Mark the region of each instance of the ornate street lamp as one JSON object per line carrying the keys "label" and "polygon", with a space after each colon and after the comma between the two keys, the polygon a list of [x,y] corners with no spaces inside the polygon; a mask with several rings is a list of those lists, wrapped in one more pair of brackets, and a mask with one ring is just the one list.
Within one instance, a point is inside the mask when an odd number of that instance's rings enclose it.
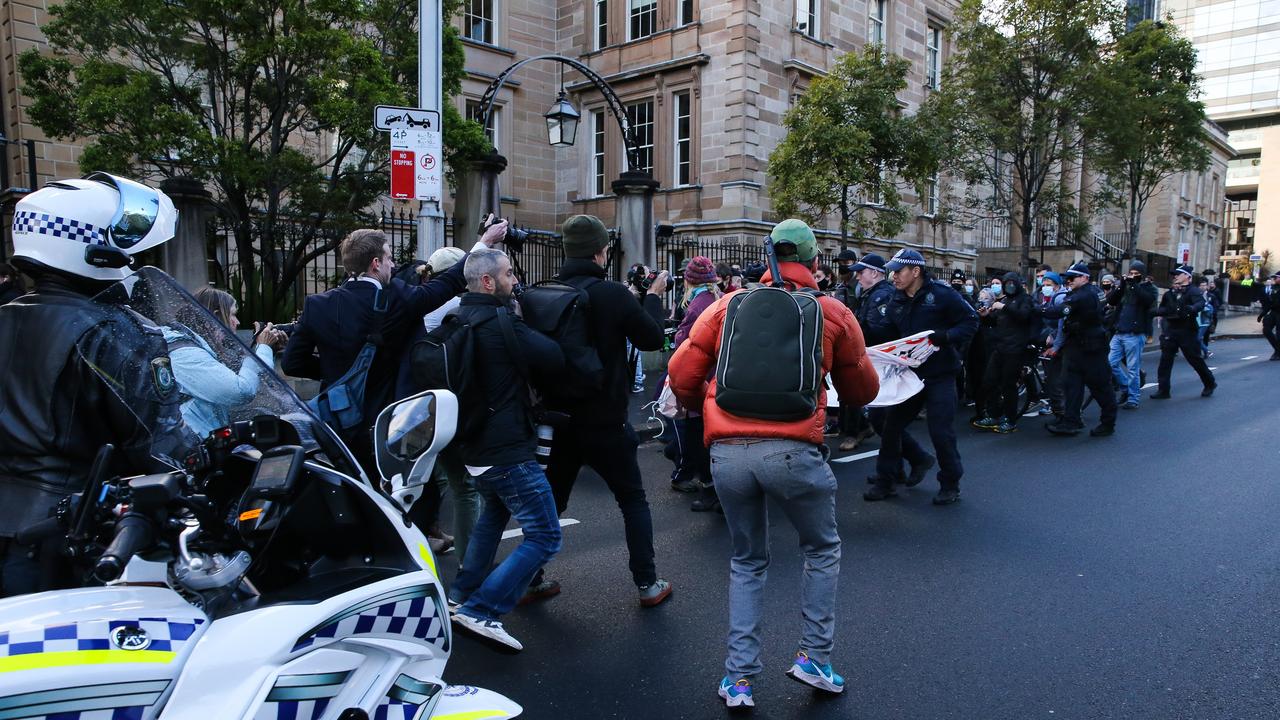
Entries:
{"label": "ornate street lamp", "polygon": [[544,116],[546,120],[549,144],[556,147],[568,147],[574,144],[577,130],[581,116],[571,103],[562,89],[556,102]]}

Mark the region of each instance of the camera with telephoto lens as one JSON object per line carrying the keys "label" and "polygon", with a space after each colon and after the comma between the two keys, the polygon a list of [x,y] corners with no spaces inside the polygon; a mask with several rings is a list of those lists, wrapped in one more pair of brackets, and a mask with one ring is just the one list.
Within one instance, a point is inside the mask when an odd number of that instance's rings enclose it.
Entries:
{"label": "camera with telephoto lens", "polygon": [[[508,225],[504,236],[501,241],[506,247],[515,252],[522,252],[524,242],[528,239],[529,235],[527,231],[516,228],[512,222],[507,220]],[[504,219],[494,216],[491,222],[486,222],[488,215],[481,219],[477,235],[482,235],[490,226],[504,221]]]}
{"label": "camera with telephoto lens", "polygon": [[[650,269],[642,264],[633,264],[627,274],[627,282],[643,293],[648,291],[661,273],[660,271]],[[673,277],[670,273],[667,277]],[[672,286],[668,284],[668,290]]]}

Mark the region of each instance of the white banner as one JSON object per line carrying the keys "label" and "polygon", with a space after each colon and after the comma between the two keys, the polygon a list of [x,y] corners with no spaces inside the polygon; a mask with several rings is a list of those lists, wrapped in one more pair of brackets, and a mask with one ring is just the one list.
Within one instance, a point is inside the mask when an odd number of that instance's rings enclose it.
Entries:
{"label": "white banner", "polygon": [[[924,384],[912,370],[929,358],[938,349],[926,340],[933,331],[925,331],[905,338],[867,348],[867,354],[880,379],[880,389],[876,398],[866,407],[882,407],[896,405],[915,395],[923,389]],[[839,407],[839,399],[828,375],[828,407]]]}

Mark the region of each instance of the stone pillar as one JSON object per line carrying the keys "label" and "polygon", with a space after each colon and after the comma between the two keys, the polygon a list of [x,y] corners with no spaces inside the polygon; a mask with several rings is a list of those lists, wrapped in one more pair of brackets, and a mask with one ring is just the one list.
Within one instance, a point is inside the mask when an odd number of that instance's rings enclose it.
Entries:
{"label": "stone pillar", "polygon": [[646,172],[626,171],[611,185],[616,197],[616,223],[621,234],[621,257],[615,258],[614,268],[625,268],[636,263],[642,263],[650,267],[656,267],[657,258],[653,204],[653,196],[659,183]]}
{"label": "stone pillar", "polygon": [[160,189],[171,198],[178,212],[178,218],[175,236],[161,247],[163,267],[177,282],[190,291],[209,284],[207,232],[207,224],[214,213],[211,195],[198,180],[188,177],[174,177],[160,182]]}
{"label": "stone pillar", "polygon": [[498,179],[507,166],[507,159],[498,153],[492,153],[471,162],[469,169],[460,176],[455,206],[455,245],[469,250],[477,235],[481,219],[491,212],[499,216],[501,212],[501,195]]}

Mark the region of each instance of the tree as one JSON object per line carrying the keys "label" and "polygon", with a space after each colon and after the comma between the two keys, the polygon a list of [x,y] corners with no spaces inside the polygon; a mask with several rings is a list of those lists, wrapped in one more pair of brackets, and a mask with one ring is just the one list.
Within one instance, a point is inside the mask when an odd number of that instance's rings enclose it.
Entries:
{"label": "tree", "polygon": [[1100,47],[1117,11],[1113,3],[1102,0],[961,0],[951,30],[954,52],[947,64],[941,90],[931,95],[923,112],[948,133],[948,165],[956,168],[971,187],[985,188],[989,196],[971,196],[969,202],[1011,215],[1021,235],[1020,266],[1024,273],[1031,267],[1030,250],[1038,215],[1044,213],[1078,226],[1072,207],[1079,193],[1058,181],[1080,156],[1081,140],[1080,123],[1100,67]]}
{"label": "tree", "polygon": [[[905,88],[910,63],[871,44],[861,52],[842,55],[828,75],[816,78],[784,118],[787,135],[769,157],[768,172],[774,211],[783,216],[799,215],[815,225],[837,210],[840,214],[841,248],[847,248],[850,228],[860,235],[895,236],[910,217],[902,203],[898,183],[911,184],[919,191],[936,171],[936,155],[926,128],[913,117],[904,117],[896,94]],[[859,198],[876,198],[873,204],[857,202]]]}
{"label": "tree", "polygon": [[[291,299],[286,291],[314,258],[332,252],[342,234],[368,218],[368,208],[387,186],[388,142],[372,128],[372,111],[377,104],[416,105],[417,47],[416,0],[69,0],[50,9],[54,19],[44,27],[52,54],[29,50],[19,58],[33,122],[52,137],[88,139],[80,165],[84,171],[104,170],[153,180],[188,175],[210,186],[219,209],[230,224],[239,254],[242,315],[263,320],[291,314]],[[488,145],[478,124],[465,121],[446,103],[443,121],[447,161],[455,168]],[[445,25],[443,90],[446,97],[460,91],[464,56],[454,28]],[[457,10],[459,0],[445,0],[446,17]]]}
{"label": "tree", "polygon": [[1206,169],[1210,155],[1204,105],[1198,99],[1200,79],[1195,72],[1196,52],[1191,42],[1179,36],[1174,25],[1144,20],[1127,33],[1119,33],[1094,86],[1094,98],[1084,126],[1088,140],[1087,151],[1094,164],[1107,176],[1107,183],[1124,212],[1128,237],[1125,257],[1132,258],[1138,247],[1141,213],[1163,181],[1180,172]]}

